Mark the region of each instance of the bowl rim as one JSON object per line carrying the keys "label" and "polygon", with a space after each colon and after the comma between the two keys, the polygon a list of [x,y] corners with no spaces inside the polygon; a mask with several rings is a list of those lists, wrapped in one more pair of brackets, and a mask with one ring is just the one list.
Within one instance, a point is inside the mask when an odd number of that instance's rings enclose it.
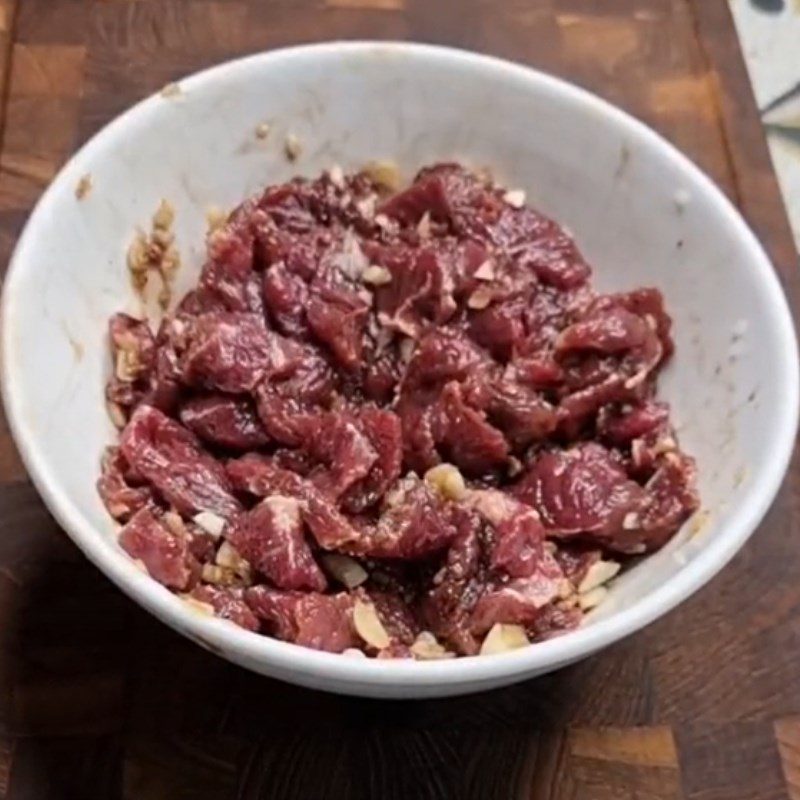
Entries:
{"label": "bowl rim", "polygon": [[206,648],[249,666],[256,662],[286,677],[293,673],[337,691],[358,691],[360,687],[414,688],[465,685],[464,692],[485,685],[509,682],[577,660],[638,630],[674,608],[711,579],[734,556],[760,523],[778,492],[793,451],[800,406],[800,373],[797,342],[789,307],[772,264],[746,222],[719,188],[690,160],[651,128],[607,101],[567,81],[528,66],[456,48],[396,41],[332,41],[267,51],[224,62],[179,80],[182,90],[193,92],[236,71],[275,67],[294,60],[350,57],[364,59],[389,56],[429,60],[433,68],[441,66],[492,71],[501,79],[524,81],[590,109],[631,137],[650,143],[676,164],[716,204],[744,248],[772,305],[771,319],[779,342],[783,390],[780,401],[771,411],[772,460],[743,490],[740,511],[704,550],[671,579],[626,608],[562,636],[509,653],[438,661],[382,661],[350,658],[310,649],[249,632],[226,621],[198,614],[174,594],[137,569],[89,522],[62,487],[46,456],[46,449],[27,422],[13,378],[19,361],[12,353],[13,314],[9,313],[34,242],[38,224],[57,201],[57,189],[80,173],[80,166],[100,148],[125,137],[129,122],[154,110],[158,95],[150,95],[111,121],[79,149],[57,175],[34,208],[19,239],[8,268],[0,308],[0,387],[10,427],[28,474],[53,516],[90,560],[123,591],[164,622]]}

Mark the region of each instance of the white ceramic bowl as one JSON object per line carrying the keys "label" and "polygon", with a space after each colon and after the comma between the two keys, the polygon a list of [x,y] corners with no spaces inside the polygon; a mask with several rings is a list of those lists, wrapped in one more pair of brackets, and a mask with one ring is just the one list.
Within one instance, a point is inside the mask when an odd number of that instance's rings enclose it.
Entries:
{"label": "white ceramic bowl", "polygon": [[[618,109],[560,80],[510,63],[454,50],[407,44],[333,43],[271,52],[223,65],[182,81],[180,96],[152,96],[109,125],[77,154],[54,181],[32,215],[17,248],[5,286],[2,311],[3,393],[12,429],[30,475],[54,516],[91,560],[137,602],[192,640],[250,669],[299,684],[346,693],[393,697],[444,696],[500,686],[552,670],[596,651],[658,618],[703,585],[733,556],[757,526],[779,487],[795,438],[798,404],[798,354],[787,305],[767,257],[735,209],[703,174],[659,136]],[[243,631],[230,623],[201,616],[137,569],[116,543],[116,529],[94,490],[100,453],[116,435],[104,412],[103,389],[109,365],[105,331],[108,315],[133,303],[124,257],[135,224],[146,225],[160,198],[168,198],[177,208],[177,237],[184,259],[182,290],[195,280],[202,258],[206,207],[229,207],[267,183],[299,173],[313,175],[335,162],[352,169],[373,158],[392,158],[410,177],[421,164],[454,159],[490,167],[498,179],[526,190],[530,201],[570,228],[596,271],[596,283],[605,290],[654,284],[663,290],[675,322],[677,354],[662,381],[662,395],[672,403],[683,446],[698,458],[703,510],[667,547],[618,580],[608,600],[577,632],[509,654],[425,663],[360,660],[308,650]],[[299,136],[304,154],[294,165],[287,162],[282,147],[288,131]],[[94,189],[80,202],[74,191],[82,175],[91,173]],[[272,125],[268,139],[258,142],[253,131],[264,120]]]}

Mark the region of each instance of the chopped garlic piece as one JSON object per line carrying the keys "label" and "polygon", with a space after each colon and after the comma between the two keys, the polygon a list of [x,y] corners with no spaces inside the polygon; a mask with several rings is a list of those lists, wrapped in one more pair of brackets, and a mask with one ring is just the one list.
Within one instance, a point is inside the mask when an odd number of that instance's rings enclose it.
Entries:
{"label": "chopped garlic piece", "polygon": [[480,655],[492,655],[507,652],[524,647],[530,644],[524,628],[519,625],[496,623],[487,634],[480,649]]}
{"label": "chopped garlic piece", "polygon": [[422,631],[416,638],[410,648],[411,653],[419,660],[437,660],[451,658],[455,657],[455,653],[449,651],[441,645],[433,634],[428,631]]}
{"label": "chopped garlic piece", "polygon": [[409,338],[403,338],[398,347],[401,359],[404,364],[410,363],[416,349],[416,340]]}
{"label": "chopped garlic piece", "polygon": [[353,612],[353,622],[357,633],[367,644],[379,650],[384,649],[389,646],[391,640],[382,623],[373,604],[360,600],[356,600]]}
{"label": "chopped garlic piece", "polygon": [[515,189],[504,192],[503,199],[506,203],[514,208],[520,208],[525,204],[526,194],[524,190],[519,189]]}
{"label": "chopped garlic piece", "polygon": [[494,298],[494,293],[487,287],[481,286],[471,294],[467,301],[467,305],[470,309],[481,310],[489,306]]}
{"label": "chopped garlic piece", "polygon": [[623,529],[627,530],[631,530],[636,529],[639,525],[639,517],[638,512],[632,511],[625,514],[622,524]]}
{"label": "chopped garlic piece", "polygon": [[75,190],[75,195],[78,200],[83,200],[91,191],[93,183],[91,174],[85,174],[80,179]]}
{"label": "chopped garlic piece", "polygon": [[179,597],[189,607],[193,610],[204,615],[214,616],[214,609],[211,604],[201,601],[189,594],[180,594]]}
{"label": "chopped garlic piece", "polygon": [[367,572],[359,562],[348,556],[336,553],[326,553],[320,557],[323,564],[328,572],[348,589],[353,589],[365,582],[369,577]]}
{"label": "chopped garlic piece", "polygon": [[236,576],[233,570],[216,565],[205,564],[202,568],[201,575],[202,580],[215,585],[226,586],[233,585],[236,581]]}
{"label": "chopped garlic piece", "polygon": [[363,170],[375,183],[391,191],[395,191],[400,188],[401,182],[399,169],[393,162],[387,161],[373,161],[366,164]]}
{"label": "chopped garlic piece", "polygon": [[225,519],[210,511],[201,511],[193,517],[193,522],[201,528],[207,533],[215,538],[219,538],[222,534],[226,523]]}
{"label": "chopped garlic piece", "polygon": [[430,238],[431,234],[431,221],[429,212],[426,210],[422,217],[417,224],[417,232],[421,240],[426,240]]}
{"label": "chopped garlic piece", "polygon": [[585,594],[606,583],[614,577],[620,570],[621,566],[618,562],[601,560],[591,565],[585,576],[578,587],[578,593]]}
{"label": "chopped garlic piece", "polygon": [[175,212],[173,206],[167,200],[162,199],[152,219],[152,223],[154,228],[162,231],[166,231],[170,229],[175,219]]}
{"label": "chopped garlic piece", "polygon": [[451,464],[447,463],[443,463],[429,469],[424,476],[424,480],[446,498],[453,500],[459,500],[463,499],[466,493],[466,485],[463,477],[458,468]]}
{"label": "chopped garlic piece", "polygon": [[187,531],[182,518],[176,511],[169,511],[164,514],[164,521],[172,533],[181,538],[186,537],[187,535]]}
{"label": "chopped garlic piece", "polygon": [[362,281],[369,284],[377,286],[385,285],[391,282],[392,276],[389,270],[380,266],[371,265],[364,270],[361,276]]}
{"label": "chopped garlic piece", "polygon": [[286,138],[284,146],[285,155],[290,161],[294,161],[298,159],[302,152],[302,146],[298,137],[294,133],[289,133]]}
{"label": "chopped garlic piece", "polygon": [[116,356],[115,372],[116,376],[120,381],[127,382],[133,381],[137,377],[141,366],[139,361],[135,343],[132,343],[127,347],[121,344]]}
{"label": "chopped garlic piece", "polygon": [[600,604],[604,600],[608,593],[608,591],[604,586],[599,586],[589,591],[578,596],[578,604],[583,611],[588,611]]}
{"label": "chopped garlic piece", "polygon": [[479,280],[490,281],[495,279],[495,273],[494,264],[489,258],[480,265],[472,276]]}
{"label": "chopped garlic piece", "polygon": [[263,140],[267,138],[269,134],[270,130],[270,126],[267,122],[262,122],[256,126],[255,133],[256,138]]}
{"label": "chopped garlic piece", "polygon": [[521,461],[517,458],[511,455],[508,460],[507,467],[507,473],[509,477],[514,477],[520,474],[523,470],[523,465]]}
{"label": "chopped garlic piece", "polygon": [[182,91],[181,86],[175,82],[166,84],[161,90],[160,93],[162,97],[167,98],[173,98],[181,95]]}
{"label": "chopped garlic piece", "polygon": [[229,215],[222,209],[216,206],[210,206],[206,211],[206,218],[208,233],[212,233],[217,230],[221,229],[226,223]]}
{"label": "chopped garlic piece", "polygon": [[124,428],[127,422],[123,408],[115,402],[109,400],[106,403],[107,412],[110,419],[116,428],[120,429]]}
{"label": "chopped garlic piece", "polygon": [[244,579],[249,581],[251,569],[250,565],[229,542],[225,541],[220,546],[216,554],[215,561],[218,566],[231,570]]}
{"label": "chopped garlic piece", "polygon": [[334,164],[328,172],[329,180],[338,188],[344,188],[344,174],[342,168],[338,164]]}

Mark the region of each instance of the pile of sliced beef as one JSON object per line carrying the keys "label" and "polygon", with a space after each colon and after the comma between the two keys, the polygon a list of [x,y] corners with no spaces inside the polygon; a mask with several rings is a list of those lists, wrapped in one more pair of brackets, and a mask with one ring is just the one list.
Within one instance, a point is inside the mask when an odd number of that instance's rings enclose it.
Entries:
{"label": "pile of sliced beef", "polygon": [[694,461],[677,446],[666,405],[655,398],[657,374],[672,352],[670,322],[659,290],[647,288],[600,296],[591,289],[589,268],[570,236],[553,221],[525,205],[520,192],[506,192],[456,164],[424,168],[409,188],[393,195],[365,174],[344,176],[336,169],[313,181],[294,179],[242,204],[208,239],[208,257],[197,285],[154,332],[148,323],[119,313],[109,323],[114,370],[106,391],[113,416],[122,427],[118,446],[108,449],[97,486],[109,511],[122,525],[120,544],[157,581],[204,609],[253,631],[314,648],[382,657],[442,657],[490,652],[489,635],[506,627],[524,642],[541,640],[577,626],[584,611],[598,601],[598,586],[622,564],[664,545],[697,507]]}

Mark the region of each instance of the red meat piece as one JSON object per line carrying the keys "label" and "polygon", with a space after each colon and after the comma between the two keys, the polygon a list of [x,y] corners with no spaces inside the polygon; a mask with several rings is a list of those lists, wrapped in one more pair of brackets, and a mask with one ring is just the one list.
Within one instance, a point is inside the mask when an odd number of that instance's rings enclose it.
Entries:
{"label": "red meat piece", "polygon": [[[254,242],[253,225],[255,220],[250,219],[248,214],[240,213],[238,216],[234,214],[228,224],[210,234],[208,238],[208,260],[202,270],[199,287],[206,299],[200,304],[224,309],[233,312],[259,311],[260,289],[260,281],[253,282],[253,262]],[[253,213],[252,207],[248,206],[248,210]]]}
{"label": "red meat piece", "polygon": [[327,549],[334,549],[359,539],[361,534],[354,526],[313,484],[294,473],[279,467],[270,458],[250,454],[239,459],[227,462],[226,469],[234,487],[239,491],[262,497],[278,494],[296,498],[300,501],[303,519],[320,545]]}
{"label": "red meat piece", "polygon": [[127,524],[120,530],[119,541],[120,545],[131,558],[141,560],[149,573],[156,581],[170,588],[183,592],[196,582],[199,574],[199,565],[189,551],[187,538],[176,536],[159,518],[151,508],[145,507],[136,512]]}
{"label": "red meat piece", "polygon": [[578,587],[586,576],[590,568],[596,563],[602,559],[602,551],[598,549],[564,542],[560,542],[554,554],[555,558],[567,579],[574,587]]}
{"label": "red meat piece", "polygon": [[263,427],[250,400],[243,398],[234,398],[222,395],[196,396],[181,405],[179,416],[182,423],[204,441],[230,449],[244,451],[256,449],[269,443],[270,439]]}
{"label": "red meat piece", "polygon": [[154,486],[159,494],[182,514],[189,516],[205,510],[227,517],[239,511],[241,506],[231,493],[229,482],[223,467],[201,448],[195,437],[191,433],[156,409],[143,405],[136,410],[121,436],[120,443],[122,453],[133,470]]}
{"label": "red meat piece", "polygon": [[190,384],[232,393],[252,391],[265,375],[283,374],[292,368],[300,355],[295,344],[266,329],[262,316],[248,313],[212,313],[202,315],[192,320],[187,335],[189,346],[180,358],[185,380]]}
{"label": "red meat piece", "polygon": [[441,461],[436,447],[437,437],[441,435],[441,416],[438,401],[438,390],[434,388],[433,392],[418,390],[401,395],[396,409],[402,425],[404,463],[411,469],[421,474]]}
{"label": "red meat piece", "polygon": [[312,288],[306,308],[306,315],[309,327],[315,336],[328,347],[338,363],[347,370],[353,370],[360,365],[363,351],[363,340],[369,308],[365,302],[355,293],[339,287],[319,285]]}
{"label": "red meat piece", "polygon": [[118,313],[111,317],[109,324],[109,332],[113,356],[116,364],[119,358],[122,362],[120,366],[127,377],[117,375],[122,379],[131,382],[147,378],[154,365],[156,352],[154,337],[147,321],[136,319],[126,314]]}
{"label": "red meat piece", "polygon": [[124,409],[130,410],[140,403],[148,393],[149,384],[157,356],[156,343],[147,321],[138,320],[126,314],[119,313],[113,316],[109,323],[109,335],[113,360],[113,371],[106,387],[106,398]]}
{"label": "red meat piece", "polygon": [[[671,452],[665,455],[661,464],[646,485],[647,500],[640,515],[641,543],[646,551],[656,550],[665,544],[678,530],[681,526],[699,507],[699,497],[696,490],[696,465],[694,459],[684,454]],[[627,549],[632,550],[635,545],[631,545]]]}
{"label": "red meat piece", "polygon": [[629,446],[634,439],[638,439],[656,431],[664,431],[668,423],[669,413],[669,408],[667,404],[651,400],[647,400],[640,405],[623,408],[613,408],[605,409],[598,417],[598,435],[604,440],[615,446]]}
{"label": "red meat piece", "polygon": [[449,206],[444,183],[438,176],[434,175],[426,179],[417,179],[411,186],[389,198],[380,208],[380,212],[404,225],[416,225],[425,213],[438,220],[446,220],[449,215]]}
{"label": "red meat piece", "polygon": [[244,599],[244,590],[240,588],[219,587],[208,585],[198,585],[192,591],[191,595],[196,599],[211,606],[216,616],[228,620],[249,631],[258,632],[260,625],[258,619],[246,603]]}
{"label": "red meat piece", "polygon": [[664,360],[672,354],[674,347],[670,332],[672,325],[672,321],[665,309],[663,296],[659,290],[654,288],[640,288],[631,291],[601,296],[592,303],[591,310],[597,310],[618,307],[623,308],[645,320],[649,317],[654,327],[662,346]]}
{"label": "red meat piece", "polygon": [[557,603],[544,607],[527,628],[531,641],[544,641],[563,634],[578,627],[582,618],[582,613],[579,607],[570,607]]}
{"label": "red meat piece", "polygon": [[270,316],[278,330],[285,335],[297,338],[306,338],[308,331],[308,324],[306,318],[306,309],[308,305],[308,288],[306,283],[297,275],[290,272],[281,261],[269,267],[264,274],[263,292],[265,304]]}
{"label": "red meat piece", "polygon": [[358,646],[360,641],[355,631],[352,618],[354,602],[353,596],[347,593],[332,595],[281,591],[262,585],[245,590],[246,601],[257,616],[263,620],[267,629],[278,638],[314,649],[335,652]]}
{"label": "red meat piece", "polygon": [[565,397],[560,403],[557,410],[559,428],[567,439],[576,439],[580,433],[595,417],[600,409],[607,404],[632,401],[636,401],[636,393],[626,387],[624,378],[617,376],[612,376],[603,382],[578,391]]}
{"label": "red meat piece", "polygon": [[483,414],[467,405],[464,401],[461,388],[457,383],[453,382],[446,385],[441,396],[441,415],[446,427],[441,436],[437,438],[437,444],[447,453],[448,459],[469,474],[480,475],[504,465],[507,461],[510,453],[508,444],[500,431],[487,422]]}
{"label": "red meat piece", "polygon": [[589,278],[591,271],[571,237],[554,221],[528,207],[518,209],[505,205],[502,209],[496,223],[490,227],[491,242],[506,254],[518,268],[534,273],[542,282],[562,290],[568,290],[583,285]]}
{"label": "red meat piece", "polygon": [[394,645],[399,644],[408,646],[412,644],[421,629],[410,607],[397,592],[370,589],[368,593],[369,600],[375,607],[377,614]]}
{"label": "red meat piece", "polygon": [[392,412],[366,406],[360,412],[358,417],[361,428],[377,458],[364,478],[350,487],[341,499],[342,506],[348,513],[360,513],[377,503],[400,476],[402,464],[402,429],[399,417]]}
{"label": "red meat piece", "polygon": [[486,580],[481,562],[480,539],[483,525],[477,515],[460,508],[453,516],[458,533],[447,553],[443,566],[422,598],[420,605],[420,617],[425,627],[461,654],[474,655],[479,651],[480,643],[470,630],[469,619],[472,610],[485,589]]}
{"label": "red meat piece", "polygon": [[296,360],[280,375],[271,377],[260,384],[255,391],[258,413],[264,427],[271,437],[283,444],[294,447],[309,441],[319,434],[319,426],[323,418],[320,414],[320,407],[328,404],[332,397],[335,383],[332,371],[326,362],[310,346],[299,350]]}
{"label": "red meat piece", "polygon": [[273,495],[263,500],[253,509],[237,517],[227,532],[227,538],[240,554],[279,588],[303,590],[324,591],[327,583],[315,561],[304,534],[300,504],[296,498],[279,495]]}
{"label": "red meat piece", "polygon": [[357,541],[348,544],[348,549],[355,554],[377,558],[417,559],[445,549],[457,534],[447,508],[434,491],[426,483],[413,479],[399,488],[392,498],[391,503],[382,514],[376,525],[364,531]]}
{"label": "red meat piece", "polygon": [[613,307],[606,311],[596,313],[571,325],[561,332],[555,343],[556,352],[562,354],[577,351],[589,350],[607,354],[614,354],[628,351],[643,345],[648,332],[648,327],[643,319],[621,307]]}
{"label": "red meat piece", "polygon": [[101,475],[97,482],[97,489],[105,505],[111,516],[120,521],[126,521],[139,510],[153,502],[152,492],[148,487],[131,485],[129,478],[129,466],[118,447],[110,447],[105,450],[102,461],[102,468]]}
{"label": "red meat piece", "polygon": [[408,365],[404,383],[407,388],[428,384],[440,384],[451,380],[463,381],[476,369],[487,362],[486,356],[467,338],[457,331],[444,329],[432,331],[421,338]]}
{"label": "red meat piece", "polygon": [[501,303],[494,303],[472,314],[469,321],[469,334],[477,343],[486,348],[498,359],[509,360],[525,340],[527,335],[525,320],[526,309],[530,301],[528,297],[524,296]]}
{"label": "red meat piece", "polygon": [[401,377],[401,371],[404,367],[395,348],[390,348],[373,357],[364,367],[361,378],[362,384],[362,391],[367,399],[383,405],[391,402],[395,394],[396,389]]}
{"label": "red meat piece", "polygon": [[516,382],[540,391],[553,389],[561,384],[564,380],[564,371],[560,365],[548,355],[542,355],[517,359],[507,370]]}
{"label": "red meat piece", "polygon": [[491,526],[493,530],[487,546],[489,564],[495,572],[514,578],[528,577],[536,573],[545,557],[544,540],[544,530],[538,515],[534,509],[498,490],[479,490],[472,493],[469,499],[470,504]]}
{"label": "red meat piece", "polygon": [[620,463],[611,452],[594,442],[587,442],[565,451],[553,451],[542,453],[533,463],[514,490],[517,497],[536,508],[549,534],[560,536],[582,534],[611,547],[619,546],[626,538],[626,525],[630,526],[630,514],[637,514],[645,500],[643,489],[628,477]]}
{"label": "red meat piece", "polygon": [[179,402],[181,395],[181,386],[180,382],[181,374],[177,356],[172,348],[165,344],[158,349],[154,368],[150,376],[149,388],[142,401],[166,413],[171,413]]}
{"label": "red meat piece", "polygon": [[485,412],[490,422],[502,431],[513,448],[520,449],[553,433],[558,423],[558,417],[552,405],[544,400],[540,392],[516,380],[513,369],[504,372],[479,370],[472,373],[465,385],[465,398],[469,404]]}
{"label": "red meat piece", "polygon": [[564,588],[564,575],[555,559],[549,553],[545,553],[537,562],[535,571],[527,577],[517,578],[487,590],[479,599],[471,615],[470,626],[475,635],[480,635],[486,632],[496,623],[527,625],[533,624],[542,611],[559,597]]}
{"label": "red meat piece", "polygon": [[351,487],[366,477],[379,457],[356,416],[348,414],[325,413],[320,421],[320,435],[310,438],[306,443],[306,448],[316,460],[324,462],[328,467],[314,482],[321,490],[336,500]]}

